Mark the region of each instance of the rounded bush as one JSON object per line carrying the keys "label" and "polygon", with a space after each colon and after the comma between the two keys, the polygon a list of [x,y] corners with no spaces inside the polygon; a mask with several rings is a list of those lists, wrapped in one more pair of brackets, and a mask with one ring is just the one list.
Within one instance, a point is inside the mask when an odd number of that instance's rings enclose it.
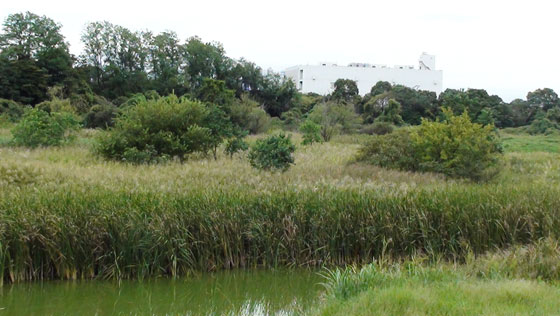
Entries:
{"label": "rounded bush", "polygon": [[96,143],[96,151],[106,158],[137,163],[151,163],[175,157],[183,160],[187,154],[198,152],[206,153],[212,148],[214,141],[211,128],[207,127],[210,111],[203,103],[185,98],[179,98],[174,95],[162,98],[146,100],[140,100],[137,105],[132,105],[124,109],[122,113],[115,121],[115,126],[99,136]]}
{"label": "rounded bush", "polygon": [[393,132],[394,128],[392,124],[387,122],[386,122],[379,121],[372,124],[364,126],[361,131],[363,134],[372,135],[382,135],[389,134]]}
{"label": "rounded bush", "polygon": [[501,147],[493,125],[483,125],[471,122],[470,118],[466,112],[459,116],[454,116],[450,109],[444,109],[444,120],[433,122],[423,119],[421,125],[407,130],[400,130],[391,134],[376,137],[360,150],[357,157],[357,161],[365,161],[383,167],[412,171],[421,171],[442,173],[450,177],[467,178],[476,181],[487,180],[497,174],[498,170]]}
{"label": "rounded bush", "polygon": [[38,109],[30,109],[25,111],[24,115],[20,121],[12,131],[13,138],[12,143],[18,146],[23,146],[35,148],[41,146],[60,146],[73,140],[74,136],[73,132],[79,128],[79,122],[75,116],[66,112],[53,112],[49,113]]}
{"label": "rounded bush", "polygon": [[293,154],[295,150],[295,147],[292,143],[290,137],[283,134],[279,134],[270,136],[264,139],[259,139],[254,146],[251,147],[249,154],[249,159],[252,166],[260,170],[277,171],[275,170],[286,171],[294,161]]}
{"label": "rounded bush", "polygon": [[14,122],[15,122],[20,119],[23,114],[24,114],[24,107],[18,103],[12,100],[2,99],[0,97],[0,116],[2,116],[6,117],[9,121]]}

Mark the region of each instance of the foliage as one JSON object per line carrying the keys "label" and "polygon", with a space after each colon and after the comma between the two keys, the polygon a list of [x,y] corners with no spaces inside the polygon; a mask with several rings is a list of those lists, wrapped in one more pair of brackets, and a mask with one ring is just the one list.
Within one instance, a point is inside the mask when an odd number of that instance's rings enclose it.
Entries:
{"label": "foliage", "polygon": [[263,104],[264,109],[271,117],[280,117],[284,112],[289,111],[293,106],[294,108],[295,97],[298,93],[295,84],[290,79],[284,78],[276,74],[270,74],[263,78],[261,91],[250,92],[253,96]]}
{"label": "foliage", "polygon": [[12,141],[15,145],[35,148],[41,146],[59,146],[68,143],[73,140],[73,132],[78,129],[79,125],[78,121],[75,116],[67,112],[53,112],[49,113],[38,109],[28,109],[19,122],[12,130],[13,139]]}
{"label": "foliage", "polygon": [[331,95],[331,99],[335,101],[342,102],[354,102],[359,96],[359,92],[356,81],[348,79],[337,79],[334,84],[334,90]]}
{"label": "foliage", "polygon": [[44,100],[47,86],[53,86],[67,83],[67,79],[72,81],[73,73],[72,65],[73,61],[63,37],[60,32],[62,26],[46,16],[41,16],[28,12],[8,15],[3,24],[3,31],[0,35],[0,69],[0,82],[9,84],[0,90],[0,96],[26,104],[35,104]]}
{"label": "foliage", "polygon": [[547,134],[560,129],[559,124],[549,119],[547,113],[543,112],[544,111],[539,111],[535,116],[535,117],[528,129],[528,132],[533,135],[540,134]]}
{"label": "foliage", "polygon": [[234,91],[226,88],[224,81],[220,80],[216,80],[208,78],[204,78],[201,86],[198,92],[198,99],[204,102],[221,106],[226,112],[229,112],[229,106],[233,103],[234,99]]}
{"label": "foliage", "polygon": [[252,134],[264,133],[268,128],[270,121],[270,117],[259,105],[256,101],[250,99],[248,95],[242,95],[240,99],[235,101],[231,106],[230,111],[230,118],[233,124],[244,130],[248,131]]}
{"label": "foliage", "polygon": [[444,109],[445,120],[432,122],[423,118],[422,125],[409,130],[400,130],[391,134],[376,137],[368,144],[361,149],[357,157],[357,161],[365,161],[379,166],[403,170],[437,172],[452,177],[468,178],[477,181],[489,179],[497,174],[501,149],[493,125],[484,126],[471,122],[466,112],[459,116],[454,116],[450,109]]}
{"label": "foliage", "polygon": [[351,105],[344,103],[329,101],[316,106],[308,116],[309,119],[315,123],[321,126],[321,135],[324,141],[329,141],[334,136],[340,133],[346,133],[346,134],[355,132],[358,128],[361,122],[359,116],[354,111]]}
{"label": "foliage", "polygon": [[400,115],[404,123],[415,125],[420,123],[422,117],[435,118],[439,111],[436,96],[434,92],[413,89],[400,85],[396,85],[393,87],[388,83],[380,81],[372,89],[372,93],[365,95],[363,99],[358,105],[359,111],[362,115],[365,122],[372,123],[377,118],[382,115],[389,105],[391,99],[401,104]]}
{"label": "foliage", "polygon": [[[176,157],[184,160],[188,154],[196,152],[205,153],[216,145],[222,135],[214,134],[215,122],[219,120],[220,113],[208,108],[202,103],[171,95],[153,100],[140,101],[137,105],[125,108],[120,116],[115,121],[115,126],[106,132],[101,134],[97,141],[96,151],[106,158],[137,163],[149,163]],[[210,113],[217,113],[216,117]]]}
{"label": "foliage", "polygon": [[314,143],[318,142],[322,142],[321,131],[321,126],[312,121],[308,119],[300,126],[300,130],[303,134],[303,145],[313,144]]}
{"label": "foliage", "polygon": [[280,134],[276,135],[271,135],[264,139],[260,139],[256,141],[255,145],[252,146],[249,153],[249,160],[252,166],[258,169],[270,171],[275,171],[277,170],[285,172],[294,162],[293,154],[295,150],[295,146],[291,143],[291,137],[284,134]]}
{"label": "foliage", "polygon": [[501,151],[499,141],[492,125],[483,126],[476,123],[472,123],[466,111],[460,116],[454,116],[450,109],[444,109],[445,120],[433,122],[424,119],[419,127],[411,131],[411,139],[414,144],[415,156],[417,157],[419,170],[444,173],[448,176],[467,178],[477,181],[489,179],[496,174]]}
{"label": "foliage", "polygon": [[553,122],[558,123],[560,124],[560,106],[555,106],[557,107],[550,108],[546,113],[546,118]]}
{"label": "foliage", "polygon": [[392,133],[376,136],[370,140],[367,144],[361,147],[356,157],[356,160],[382,167],[401,170],[408,170],[413,171],[418,170],[418,163],[413,142],[410,135],[410,131],[406,129],[401,129]]}
{"label": "foliage", "polygon": [[94,105],[90,110],[84,117],[84,127],[89,128],[100,128],[105,129],[114,126],[114,121],[117,116],[119,112],[118,108],[112,105],[108,105]]}
{"label": "foliage", "polygon": [[395,85],[388,94],[390,98],[394,99],[401,104],[401,115],[404,122],[408,124],[415,125],[420,123],[422,118],[434,119],[437,115],[439,111],[435,92],[422,90],[417,90],[400,85]]}
{"label": "foliage", "polygon": [[542,89],[538,89],[534,91],[527,94],[527,102],[529,106],[534,108],[541,109],[546,112],[550,109],[560,105],[560,100],[556,92],[549,88],[544,88]]}
{"label": "foliage", "polygon": [[371,88],[370,93],[371,96],[375,96],[383,93],[391,91],[392,87],[391,83],[390,83],[386,81],[379,81]]}
{"label": "foliage", "polygon": [[446,89],[439,97],[439,105],[451,108],[454,114],[458,115],[467,110],[472,121],[485,125],[492,124],[501,128],[515,126],[522,123],[518,120],[528,119],[527,115],[530,115],[524,107],[524,101],[518,102],[516,107],[504,103],[502,99],[495,95],[490,95],[483,89],[472,89],[464,90]]}
{"label": "foliage", "polygon": [[3,99],[0,98],[0,117],[6,117],[9,121],[14,122],[16,122],[24,113],[24,107],[16,102],[11,100]]}
{"label": "foliage", "polygon": [[400,114],[401,112],[401,104],[397,101],[390,99],[387,105],[384,109],[382,114],[376,118],[374,122],[383,122],[392,124],[397,125],[402,125],[404,122]]}
{"label": "foliage", "polygon": [[215,160],[217,157],[217,151],[218,147],[225,139],[233,136],[234,128],[225,111],[219,105],[211,104],[207,106],[208,112],[206,117],[203,122],[203,126],[209,130],[208,140],[207,138],[209,148],[211,149]]}
{"label": "foliage", "polygon": [[244,138],[247,134],[246,132],[235,136],[231,138],[226,141],[226,145],[224,150],[226,154],[230,156],[230,158],[232,158],[234,154],[240,152],[245,151],[249,149],[249,147],[247,143],[244,139]]}
{"label": "foliage", "polygon": [[69,99],[59,99],[58,97],[54,97],[48,101],[44,101],[36,105],[35,108],[44,111],[48,113],[59,112],[64,112],[73,114],[77,114]]}
{"label": "foliage", "polygon": [[361,133],[362,133],[370,135],[383,135],[392,133],[394,129],[392,124],[391,124],[387,122],[378,121],[371,124],[365,126],[361,129]]}
{"label": "foliage", "polygon": [[4,54],[0,54],[0,98],[10,99],[22,104],[33,105],[47,99],[47,84],[48,75],[46,71],[38,66],[36,61],[28,58],[13,60],[8,59]]}

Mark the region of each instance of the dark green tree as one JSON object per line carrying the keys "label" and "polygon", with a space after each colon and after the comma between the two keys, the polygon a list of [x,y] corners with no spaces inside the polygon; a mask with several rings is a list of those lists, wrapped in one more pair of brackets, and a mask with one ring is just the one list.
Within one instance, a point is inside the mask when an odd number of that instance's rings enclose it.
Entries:
{"label": "dark green tree", "polygon": [[546,112],[553,107],[560,106],[560,100],[556,92],[549,88],[544,88],[542,89],[538,89],[534,91],[527,94],[527,101],[529,106],[539,108]]}
{"label": "dark green tree", "polygon": [[337,79],[334,84],[334,90],[331,95],[331,99],[337,101],[341,101],[345,102],[354,103],[359,96],[359,92],[356,81],[348,79]]}
{"label": "dark green tree", "polygon": [[391,91],[392,87],[391,83],[390,83],[386,81],[379,81],[371,88],[370,93],[371,96],[375,96],[383,93]]}

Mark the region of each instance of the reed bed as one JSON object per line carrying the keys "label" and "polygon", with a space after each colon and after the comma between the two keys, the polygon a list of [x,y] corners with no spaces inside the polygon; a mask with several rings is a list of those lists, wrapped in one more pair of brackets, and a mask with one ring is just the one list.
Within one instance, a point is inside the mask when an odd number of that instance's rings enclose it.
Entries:
{"label": "reed bed", "polygon": [[48,279],[111,278],[139,278],[162,275],[180,276],[193,271],[256,267],[338,265],[367,263],[380,256],[409,257],[421,254],[431,257],[466,261],[468,254],[477,254],[518,244],[530,244],[544,237],[560,236],[560,187],[558,155],[547,153],[513,153],[507,155],[502,176],[491,183],[481,185],[447,180],[437,175],[400,172],[352,163],[358,145],[345,143],[320,144],[298,149],[295,166],[285,173],[267,173],[253,170],[243,157],[193,160],[183,164],[172,162],[164,165],[138,166],[103,161],[89,154],[86,140],[72,147],[28,150],[0,146],[0,280],[7,282]]}

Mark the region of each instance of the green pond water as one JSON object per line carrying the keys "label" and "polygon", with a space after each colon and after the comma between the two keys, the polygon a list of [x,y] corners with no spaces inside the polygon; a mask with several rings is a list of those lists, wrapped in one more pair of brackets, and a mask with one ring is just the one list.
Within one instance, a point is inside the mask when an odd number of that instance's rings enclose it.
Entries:
{"label": "green pond water", "polygon": [[154,279],[138,281],[58,281],[5,284],[0,289],[0,315],[223,315],[289,315],[307,307],[315,301],[322,289],[319,283],[323,281],[316,271],[299,270],[249,270],[227,271],[209,274],[202,274],[176,279]]}

